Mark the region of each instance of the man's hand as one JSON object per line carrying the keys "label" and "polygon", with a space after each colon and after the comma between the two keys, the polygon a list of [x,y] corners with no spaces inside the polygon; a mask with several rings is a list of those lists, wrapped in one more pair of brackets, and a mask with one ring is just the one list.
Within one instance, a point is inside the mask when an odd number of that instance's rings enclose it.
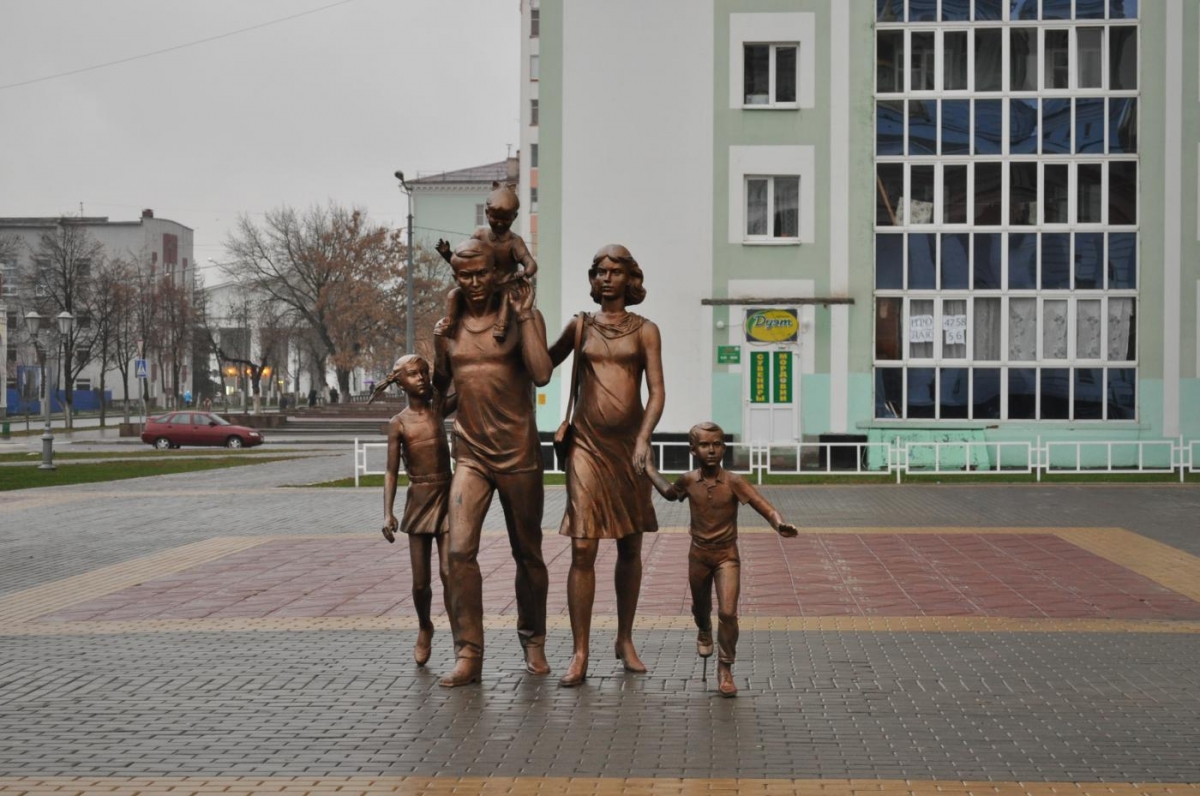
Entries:
{"label": "man's hand", "polygon": [[439,239],[435,245],[435,251],[446,260],[449,261],[452,253],[451,247],[448,241],[439,238]]}
{"label": "man's hand", "polygon": [[385,519],[385,522],[381,530],[384,536],[390,544],[395,542],[395,533],[398,528],[398,519],[392,514],[388,514]]}
{"label": "man's hand", "polygon": [[533,287],[525,280],[515,280],[512,284],[510,288],[513,298],[513,302],[512,306],[519,320],[531,314],[534,306],[535,292]]}
{"label": "man's hand", "polygon": [[795,538],[798,534],[798,530],[795,525],[788,523],[781,522],[777,527],[777,531],[781,537],[788,538]]}

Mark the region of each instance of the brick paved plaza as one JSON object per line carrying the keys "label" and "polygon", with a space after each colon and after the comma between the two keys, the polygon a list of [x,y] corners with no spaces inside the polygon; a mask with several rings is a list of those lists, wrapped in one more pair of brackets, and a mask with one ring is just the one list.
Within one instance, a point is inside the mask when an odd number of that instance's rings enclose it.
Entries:
{"label": "brick paved plaza", "polygon": [[611,544],[600,558],[590,678],[580,690],[556,688],[571,649],[564,591],[570,549],[556,533],[564,490],[548,487],[545,550],[551,573],[549,658],[557,674],[542,679],[523,674],[515,630],[511,562],[497,505],[488,518],[481,557],[489,637],[483,684],[446,692],[435,681],[452,665],[449,632],[440,610],[433,658],[423,671],[410,660],[414,629],[406,548],[379,536],[381,490],[281,488],[340,477],[352,471],[348,453],[296,461],[70,488],[0,493],[0,793],[758,793],[1200,793],[1200,488],[1192,486],[894,486],[765,487],[764,493],[804,530],[797,540],[779,540],[755,514],[743,515],[742,638],[735,672],[742,694],[726,701],[701,680],[686,585],[686,505],[656,503],[663,531],[645,542],[645,581],[635,637],[650,674],[630,676],[604,654],[615,625]]}

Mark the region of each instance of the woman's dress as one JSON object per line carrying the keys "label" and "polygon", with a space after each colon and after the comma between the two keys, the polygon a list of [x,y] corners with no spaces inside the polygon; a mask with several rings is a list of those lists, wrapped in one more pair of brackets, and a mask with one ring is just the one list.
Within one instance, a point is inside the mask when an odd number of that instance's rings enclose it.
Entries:
{"label": "woman's dress", "polygon": [[652,503],[650,479],[635,473],[632,460],[637,436],[645,415],[640,394],[646,360],[640,332],[646,319],[630,312],[617,324],[604,324],[585,314],[578,373],[579,391],[572,421],[574,431],[566,466],[567,507],[559,532],[565,536],[590,539],[618,539],[636,533],[657,531],[658,525]]}

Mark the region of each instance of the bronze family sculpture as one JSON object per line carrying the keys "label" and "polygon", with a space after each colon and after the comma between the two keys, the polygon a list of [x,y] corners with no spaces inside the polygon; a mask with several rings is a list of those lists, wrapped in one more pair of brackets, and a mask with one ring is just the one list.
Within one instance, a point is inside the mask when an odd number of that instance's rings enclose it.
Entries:
{"label": "bronze family sculpture", "polygon": [[[599,312],[576,314],[550,348],[529,278],[538,268],[521,238],[510,231],[518,206],[510,186],[496,186],[488,201],[488,225],[453,250],[442,240],[437,249],[449,258],[457,285],[448,298],[447,316],[435,328],[436,361],[431,385],[428,366],[420,357],[403,357],[376,393],[397,382],[409,396],[410,406],[389,424],[389,459],[385,490],[385,534],[391,542],[398,524],[392,512],[399,461],[403,458],[411,482],[401,529],[409,534],[420,629],[414,655],[420,665],[427,661],[433,629],[428,617],[431,540],[436,537],[456,657],[455,668],[438,682],[450,688],[479,681],[484,653],[482,578],[478,558],[482,525],[494,494],[500,498],[516,570],[517,627],[528,673],[543,675],[551,671],[544,654],[548,576],[542,553],[543,479],[533,399],[534,389],[548,383],[553,369],[573,354],[567,417],[560,432],[564,444],[567,502],[559,533],[571,538],[572,556],[567,589],[574,653],[559,685],[571,688],[587,681],[596,561],[601,539],[616,539],[617,559],[614,574],[618,615],[614,652],[628,672],[646,672],[631,638],[642,579],[642,535],[659,528],[651,499],[652,486],[669,500],[688,500],[692,514],[689,571],[699,655],[712,655],[711,593],[715,583],[718,601],[718,690],[725,696],[737,695],[732,673],[736,650],[740,563],[736,542],[738,505],[749,503],[784,537],[798,533],[750,484],[720,467],[725,451],[723,431],[713,423],[698,424],[688,435],[692,454],[702,466],[669,484],[656,469],[650,440],[665,404],[660,335],[656,324],[627,310],[646,298],[642,269],[626,247],[611,244],[597,251],[587,275]],[[453,476],[440,420],[455,410]]]}
{"label": "bronze family sculpture", "polygon": [[[590,269],[591,297],[601,308],[596,314],[581,313],[568,323],[549,353],[556,366],[574,352],[569,442],[566,453],[567,506],[559,532],[572,539],[572,556],[568,582],[568,604],[573,640],[573,657],[559,685],[570,688],[584,683],[588,671],[590,627],[595,593],[595,563],[601,539],[616,539],[617,557],[614,576],[619,621],[613,650],[628,672],[646,672],[633,644],[632,629],[642,581],[642,534],[658,530],[649,483],[642,477],[652,460],[651,435],[662,414],[665,400],[659,329],[653,322],[626,310],[646,298],[641,268],[625,246],[609,245],[597,251]],[[642,405],[642,380],[648,388],[647,406]]]}

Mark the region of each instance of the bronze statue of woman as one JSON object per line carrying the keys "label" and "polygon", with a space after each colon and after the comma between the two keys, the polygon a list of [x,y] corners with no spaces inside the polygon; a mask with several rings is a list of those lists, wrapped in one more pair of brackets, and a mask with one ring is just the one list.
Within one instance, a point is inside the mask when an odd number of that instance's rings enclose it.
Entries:
{"label": "bronze statue of woman", "polygon": [[[595,591],[594,566],[601,539],[616,539],[618,553],[614,576],[618,613],[615,654],[628,672],[646,672],[633,644],[632,629],[642,580],[642,534],[658,530],[649,481],[642,477],[652,453],[650,437],[662,414],[665,398],[659,329],[653,322],[626,310],[645,299],[642,270],[625,246],[608,245],[595,254],[589,273],[592,299],[601,306],[599,313],[584,314],[579,344],[576,404],[572,419],[573,434],[566,460],[567,506],[559,533],[572,538],[572,560],[568,580],[568,605],[573,637],[573,657],[559,685],[570,688],[585,682],[588,666],[590,629]],[[555,366],[575,350],[577,318],[570,321],[550,351]],[[642,407],[643,377],[648,388],[648,402]]]}

